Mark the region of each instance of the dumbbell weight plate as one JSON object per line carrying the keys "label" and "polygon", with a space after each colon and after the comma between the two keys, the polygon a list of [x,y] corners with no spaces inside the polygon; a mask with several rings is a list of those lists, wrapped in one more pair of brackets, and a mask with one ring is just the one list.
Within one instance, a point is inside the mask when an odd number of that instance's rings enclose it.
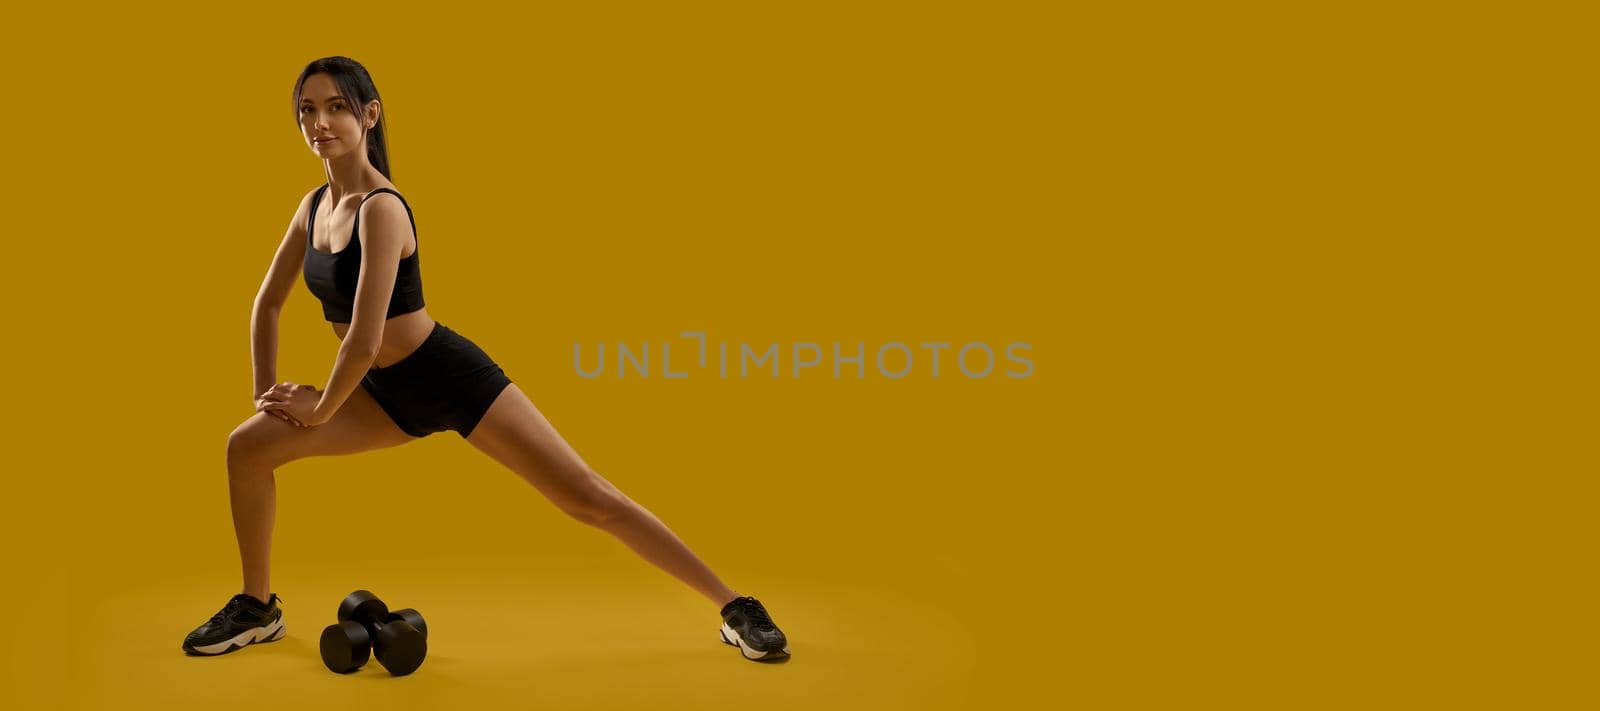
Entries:
{"label": "dumbbell weight plate", "polygon": [[365,590],[357,590],[342,600],[337,611],[337,620],[341,622],[358,620],[363,618],[371,620],[383,620],[388,617],[389,611],[386,605],[372,592]]}
{"label": "dumbbell weight plate", "polygon": [[378,660],[392,675],[401,676],[409,674],[417,669],[423,663],[427,650],[426,638],[422,632],[403,619],[393,619],[386,622],[378,628],[373,647]]}
{"label": "dumbbell weight plate", "polygon": [[320,650],[325,666],[335,673],[343,674],[355,671],[368,661],[372,645],[367,629],[355,621],[344,621],[327,627],[323,630],[320,641]]}
{"label": "dumbbell weight plate", "polygon": [[398,620],[402,620],[408,623],[420,632],[425,638],[428,633],[427,627],[424,618],[414,609],[408,608],[389,613],[386,619],[386,623]]}

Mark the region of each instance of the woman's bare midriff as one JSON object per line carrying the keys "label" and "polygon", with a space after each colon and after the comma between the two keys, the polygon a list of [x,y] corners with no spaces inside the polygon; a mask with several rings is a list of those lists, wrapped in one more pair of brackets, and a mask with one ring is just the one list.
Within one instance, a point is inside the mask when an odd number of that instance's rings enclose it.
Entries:
{"label": "woman's bare midriff", "polygon": [[[435,323],[425,308],[389,319],[385,322],[381,344],[374,362],[374,367],[389,367],[412,353],[423,343],[434,328]],[[331,323],[335,333],[342,342],[349,330],[351,324],[343,323]]]}

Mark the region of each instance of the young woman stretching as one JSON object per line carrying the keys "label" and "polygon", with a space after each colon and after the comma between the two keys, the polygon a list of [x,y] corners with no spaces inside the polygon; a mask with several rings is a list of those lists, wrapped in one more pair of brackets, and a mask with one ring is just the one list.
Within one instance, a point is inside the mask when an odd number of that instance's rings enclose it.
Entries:
{"label": "young woman stretching", "polygon": [[[390,180],[383,106],[369,73],[353,59],[335,56],[312,61],[300,74],[293,91],[294,108],[302,135],[323,165],[328,182],[304,196],[256,297],[251,319],[256,413],[231,432],[226,451],[231,507],[243,571],[243,591],[185,638],[182,649],[195,655],[214,655],[281,638],[286,630],[276,594],[269,591],[269,555],[275,511],[275,468],[305,457],[350,454],[395,446],[448,429],[525,479],[570,516],[613,535],[645,559],[692,587],[722,609],[721,639],[752,660],[788,657],[788,643],[758,600],[732,591],[664,523],[591,469],[493,360],[470,340],[432,319],[424,308],[415,225],[410,208]],[[326,388],[276,381],[277,319],[299,272],[341,341]]]}

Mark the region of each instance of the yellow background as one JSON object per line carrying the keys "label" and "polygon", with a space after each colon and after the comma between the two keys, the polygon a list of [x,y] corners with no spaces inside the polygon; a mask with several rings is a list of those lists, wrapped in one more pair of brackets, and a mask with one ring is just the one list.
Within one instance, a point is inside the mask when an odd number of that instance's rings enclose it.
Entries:
{"label": "yellow background", "polygon": [[[453,2],[423,10],[371,5],[16,10],[7,25],[7,446],[3,604],[4,700],[16,708],[974,708],[1016,704],[1080,708],[1592,707],[1594,662],[1592,445],[1593,281],[1592,239],[1593,63],[1584,22],[1537,8],[1128,4],[1118,12],[1028,4],[591,5],[514,11]],[[793,642],[788,664],[752,665],[718,642],[716,607],[601,532],[577,524],[451,432],[378,453],[298,461],[279,470],[273,587],[285,598],[289,638],[212,660],[182,656],[179,641],[239,588],[223,458],[226,436],[250,411],[249,305],[299,198],[325,178],[291,120],[291,84],[306,61],[336,53],[370,69],[387,106],[394,180],[415,210],[429,312],[495,357],[595,469],[672,526],[734,589],[762,598]],[[940,377],[831,379],[828,361],[802,378],[578,378],[572,344],[664,342],[686,329],[733,343],[1031,342],[1032,377],[966,379],[945,359]],[[360,586],[425,613],[432,633],[429,662],[413,677],[390,679],[375,664],[348,679],[322,669],[315,639],[343,594]],[[325,385],[337,342],[301,281],[283,317],[278,378]]]}

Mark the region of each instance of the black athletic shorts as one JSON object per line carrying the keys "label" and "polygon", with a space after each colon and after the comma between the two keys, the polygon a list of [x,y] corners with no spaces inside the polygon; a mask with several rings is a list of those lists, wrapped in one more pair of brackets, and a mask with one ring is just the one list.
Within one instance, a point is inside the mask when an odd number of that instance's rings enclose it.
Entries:
{"label": "black athletic shorts", "polygon": [[500,392],[512,382],[495,362],[475,343],[437,322],[434,329],[420,346],[410,354],[388,367],[370,367],[361,382],[363,387],[402,430],[416,438],[451,429],[466,439]]}

